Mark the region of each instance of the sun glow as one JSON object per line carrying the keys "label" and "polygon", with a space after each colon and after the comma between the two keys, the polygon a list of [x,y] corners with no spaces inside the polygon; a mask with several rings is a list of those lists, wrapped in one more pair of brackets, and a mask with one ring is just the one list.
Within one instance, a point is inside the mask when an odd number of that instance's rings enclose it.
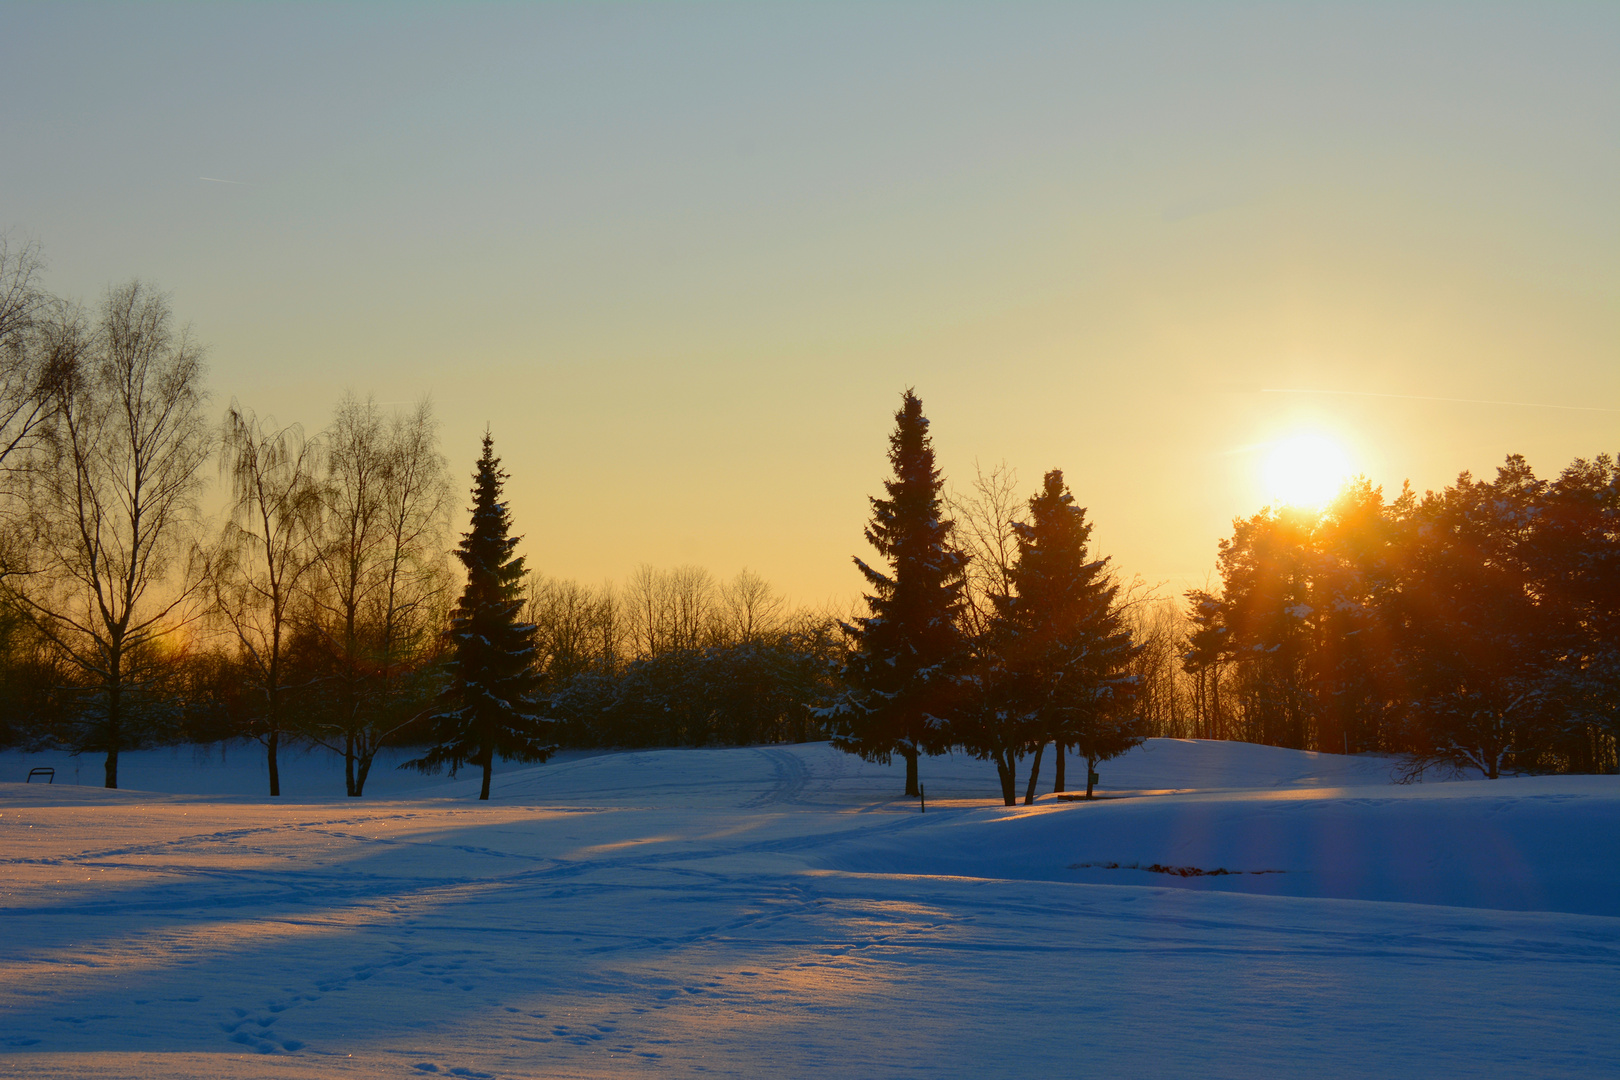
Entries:
{"label": "sun glow", "polygon": [[1326,435],[1313,432],[1298,434],[1278,441],[1272,445],[1264,461],[1263,473],[1267,496],[1274,504],[1319,510],[1336,496],[1350,475],[1350,459],[1342,445]]}

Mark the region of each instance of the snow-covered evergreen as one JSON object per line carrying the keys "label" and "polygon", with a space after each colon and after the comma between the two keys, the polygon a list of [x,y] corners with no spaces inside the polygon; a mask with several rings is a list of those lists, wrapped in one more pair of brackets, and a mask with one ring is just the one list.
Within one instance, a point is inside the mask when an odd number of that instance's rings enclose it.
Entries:
{"label": "snow-covered evergreen", "polygon": [[474,479],[471,527],[458,546],[457,557],[468,571],[468,580],[449,629],[452,654],[451,681],[443,696],[447,707],[436,717],[436,744],[411,764],[425,772],[435,772],[448,764],[452,775],[465,763],[479,766],[484,774],[480,799],[488,799],[494,755],[517,761],[544,762],[556,748],[545,736],[551,724],[537,710],[539,680],[536,670],[535,625],[522,621],[524,560],[513,553],[520,538],[509,535],[509,512],[500,495],[506,475],[493,453],[492,436],[486,432]]}
{"label": "snow-covered evergreen", "polygon": [[856,557],[855,561],[872,591],[864,596],[870,613],[843,625],[853,646],[842,672],[849,692],[825,714],[837,724],[836,745],[868,760],[885,761],[897,753],[907,762],[905,794],[918,795],[918,755],[943,751],[952,743],[946,715],[953,692],[952,675],[964,652],[956,614],[962,602],[964,557],[948,544],[953,523],[943,516],[940,476],[920,399],[909,389],[904,392],[888,454],[895,478],[884,483],[888,498],[871,497],[872,517],[864,536],[890,564],[887,574]]}
{"label": "snow-covered evergreen", "polygon": [[[1123,621],[1118,586],[1109,573],[1107,558],[1091,559],[1087,550],[1091,528],[1058,469],[1045,473],[1042,490],[1030,499],[1030,519],[1013,525],[1019,551],[1012,569],[1013,594],[999,600],[1000,641],[1011,676],[1009,691],[1018,708],[1033,720],[1037,756],[1026,798],[1033,798],[1041,748],[1049,741],[1057,745],[1060,769],[1065,749],[1072,746],[1087,763],[1087,795],[1091,794],[1096,763],[1117,756],[1143,740],[1132,706],[1135,686],[1127,668],[1137,650]],[[1056,791],[1065,787],[1060,771]]]}

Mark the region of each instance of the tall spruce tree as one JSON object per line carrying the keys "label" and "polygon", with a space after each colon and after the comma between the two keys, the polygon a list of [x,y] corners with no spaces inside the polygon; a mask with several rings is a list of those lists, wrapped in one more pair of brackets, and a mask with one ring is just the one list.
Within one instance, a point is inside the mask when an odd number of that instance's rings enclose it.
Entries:
{"label": "tall spruce tree", "polygon": [[510,518],[500,493],[506,476],[493,452],[492,436],[486,432],[474,479],[471,528],[458,544],[457,557],[467,569],[468,580],[448,631],[452,656],[452,679],[443,696],[448,707],[435,718],[437,744],[408,765],[435,774],[448,763],[452,777],[466,763],[482,767],[481,801],[489,798],[493,758],[544,762],[556,748],[541,736],[551,725],[534,711],[539,682],[536,666],[535,625],[520,620],[523,598],[524,559],[512,554],[520,538],[509,536]]}
{"label": "tall spruce tree", "polygon": [[871,497],[872,517],[864,536],[891,565],[887,575],[858,558],[853,559],[873,591],[865,596],[870,614],[842,625],[852,645],[842,673],[849,690],[841,702],[824,713],[836,722],[834,744],[867,760],[887,762],[897,753],[906,761],[905,796],[918,796],[918,755],[944,751],[951,741],[946,718],[953,686],[951,675],[963,651],[957,617],[962,598],[965,558],[948,546],[953,523],[942,516],[941,482],[920,400],[908,389],[897,414],[889,455],[895,479],[884,482],[888,498]]}
{"label": "tall spruce tree", "polygon": [[1090,526],[1064,482],[1061,469],[1046,472],[1041,490],[1029,500],[1030,520],[1013,524],[1019,550],[1012,571],[1013,594],[997,598],[1000,645],[1008,672],[1008,693],[1036,742],[1026,802],[1033,800],[1042,749],[1048,741],[1056,745],[1060,770],[1065,748],[1073,746],[1088,763],[1087,797],[1093,793],[1090,778],[1098,761],[1114,757],[1140,742],[1131,708],[1135,687],[1127,666],[1137,652],[1118,606],[1118,587],[1107,572],[1107,560],[1088,557]]}

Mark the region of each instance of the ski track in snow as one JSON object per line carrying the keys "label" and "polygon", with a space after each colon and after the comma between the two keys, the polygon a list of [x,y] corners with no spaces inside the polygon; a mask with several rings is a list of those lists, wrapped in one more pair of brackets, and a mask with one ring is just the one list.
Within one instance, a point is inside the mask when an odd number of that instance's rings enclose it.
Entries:
{"label": "ski track in snow", "polygon": [[773,770],[770,787],[766,792],[744,804],[744,808],[755,808],[772,805],[792,804],[798,801],[810,778],[810,772],[802,758],[791,750],[783,748],[758,748],[753,751],[769,761]]}
{"label": "ski track in snow", "polygon": [[[168,795],[0,784],[0,1076],[173,1077],[1027,1076],[1616,1076],[1620,1057],[1620,777],[1556,777],[1392,787],[1387,763],[1224,744],[1155,741],[1103,769],[1109,800],[1001,808],[992,766],[956,757],[923,761],[930,808],[896,797],[902,774],[815,745],[606,754],[500,774],[490,804],[470,802],[477,780],[443,781],[381,799],[281,803],[220,792],[186,797],[183,773],[166,777]],[[1284,871],[1183,878],[1082,862]],[[28,762],[0,754],[1,780]]]}

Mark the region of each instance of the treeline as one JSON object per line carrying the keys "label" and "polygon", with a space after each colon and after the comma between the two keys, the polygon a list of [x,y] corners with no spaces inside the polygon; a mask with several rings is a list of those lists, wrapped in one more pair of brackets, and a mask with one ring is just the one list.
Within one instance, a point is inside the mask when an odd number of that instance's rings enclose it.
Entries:
{"label": "treeline", "polygon": [[[731,745],[824,739],[874,760],[904,759],[907,794],[921,794],[920,757],[959,750],[994,763],[1010,804],[1026,758],[1025,799],[1032,799],[1049,746],[1060,791],[1068,753],[1085,760],[1089,793],[1097,764],[1150,736],[1234,739],[1326,752],[1404,754],[1414,777],[1433,767],[1613,772],[1620,724],[1620,469],[1610,457],[1575,462],[1554,480],[1540,480],[1515,456],[1487,483],[1464,476],[1441,492],[1392,500],[1359,480],[1323,513],[1271,509],[1239,522],[1219,548],[1220,588],[1167,599],[1091,550],[1091,525],[1056,468],[1029,494],[1008,469],[991,469],[953,493],[938,470],[920,400],[908,390],[894,419],[888,480],[864,534],[882,561],[855,560],[868,585],[861,610],[845,618],[792,609],[754,573],[721,582],[699,567],[640,568],[617,588],[522,574],[495,591],[525,669],[510,721],[517,746]],[[277,425],[236,402],[211,412],[202,350],[174,320],[166,299],[138,281],[112,289],[94,309],[48,296],[38,286],[38,250],[0,240],[0,745],[56,745],[105,755],[107,785],[116,786],[119,753],[153,743],[253,738],[264,746],[273,794],[279,793],[278,751],[289,742],[316,742],[345,756],[347,793],[359,795],[384,744],[435,745],[452,767],[464,758],[466,731],[446,743],[446,716],[469,708],[457,627],[469,601],[450,559],[450,518],[460,504],[430,404],[387,414],[373,401],[346,394],[319,433]],[[499,467],[486,445],[473,495],[489,502]],[[201,512],[211,475],[224,499],[216,521]]]}
{"label": "treeline", "polygon": [[1353,483],[1323,514],[1270,510],[1239,522],[1219,550],[1221,591],[1189,593],[1191,627],[1184,666],[1192,682],[1193,729],[1198,735],[1336,752],[1381,751],[1408,755],[1410,776],[1436,766],[1467,768],[1495,778],[1505,769],[1568,772],[1615,772],[1620,720],[1620,470],[1611,456],[1575,461],[1552,480],[1538,479],[1521,456],[1510,456],[1491,481],[1461,475],[1455,484],[1419,498],[1407,489],[1391,502],[1364,481]]}
{"label": "treeline", "polygon": [[[917,672],[887,686],[893,703],[862,690],[862,660],[845,669],[847,691],[865,702],[835,710],[846,746],[872,757],[900,754],[914,773],[916,755],[960,748],[997,761],[1007,799],[1018,754],[1034,755],[1025,798],[1034,792],[1044,746],[1075,749],[1092,764],[1147,736],[1237,740],[1331,753],[1399,754],[1406,780],[1433,771],[1616,772],[1620,739],[1620,467],[1610,455],[1573,462],[1552,480],[1538,479],[1521,456],[1511,455],[1490,482],[1463,473],[1453,485],[1420,497],[1406,488],[1392,501],[1359,477],[1322,511],[1275,507],[1240,521],[1218,547],[1219,590],[1191,590],[1182,604],[1112,574],[1100,558],[1083,571],[1088,523],[1072,506],[1067,595],[1093,595],[1090,614],[1071,609],[1065,629],[1048,628],[1079,661],[1049,647],[1043,661],[1021,655],[1032,633],[1018,619],[1050,604],[1054,506],[1068,497],[1059,471],[1027,502],[1007,469],[980,470],[965,494],[946,495],[926,442],[926,420],[901,413],[898,426],[915,425],[910,462],[896,458],[890,500],[875,500],[869,539],[892,559],[888,574],[867,568],[870,615],[847,628],[853,648],[883,655],[895,619],[920,619],[932,628],[884,664]],[[932,571],[908,570],[919,557],[887,538],[907,505],[916,536],[933,535]],[[1092,704],[1067,706],[1067,721],[1041,714],[1083,686]],[[861,728],[862,714],[902,716],[876,739]],[[933,599],[925,615],[912,614],[917,599],[903,599],[907,577]]]}
{"label": "treeline", "polygon": [[642,565],[622,588],[587,588],[570,581],[532,578],[525,614],[533,625],[547,691],[546,708],[562,744],[622,747],[800,742],[825,736],[812,711],[833,689],[834,665],[843,650],[834,620],[824,615],[790,609],[762,578],[746,570],[728,582],[717,582],[704,568],[685,566],[665,571]]}
{"label": "treeline", "polygon": [[[59,746],[104,756],[106,785],[117,786],[119,753],[151,744],[250,737],[265,747],[271,794],[279,794],[278,752],[290,742],[319,743],[345,756],[347,793],[361,795],[376,753],[384,744],[432,744],[451,701],[454,607],[461,584],[448,559],[454,487],[430,404],[394,414],[350,393],[337,403],[327,427],[314,434],[262,418],[233,399],[218,422],[209,407],[203,350],[174,319],[166,298],[138,281],[111,289],[94,309],[51,297],[38,288],[39,252],[0,240],[0,745]],[[619,590],[534,577],[526,580],[524,611],[534,628],[534,672],[550,734],[566,744],[622,746],[770,742],[822,736],[809,711],[825,694],[838,644],[832,620],[792,610],[751,572],[721,584],[698,568],[642,568]],[[217,475],[224,505],[215,521],[203,514],[209,480]]]}
{"label": "treeline", "polygon": [[[49,296],[37,287],[38,251],[0,245],[0,436],[4,546],[0,553],[0,689],[5,741],[104,754],[106,784],[116,787],[120,752],[152,743],[250,737],[266,746],[272,794],[279,793],[277,749],[290,739],[318,741],[346,753],[350,791],[358,795],[378,746],[405,733],[433,698],[451,583],[444,555],[451,489],[430,406],[387,417],[372,400],[344,397],[325,430],[307,438],[298,427],[278,427],[232,401],[220,422],[209,409],[203,350],[174,319],[166,298],[138,281],[110,289],[94,309]],[[206,518],[202,504],[213,472],[225,499],[220,521]]]}

